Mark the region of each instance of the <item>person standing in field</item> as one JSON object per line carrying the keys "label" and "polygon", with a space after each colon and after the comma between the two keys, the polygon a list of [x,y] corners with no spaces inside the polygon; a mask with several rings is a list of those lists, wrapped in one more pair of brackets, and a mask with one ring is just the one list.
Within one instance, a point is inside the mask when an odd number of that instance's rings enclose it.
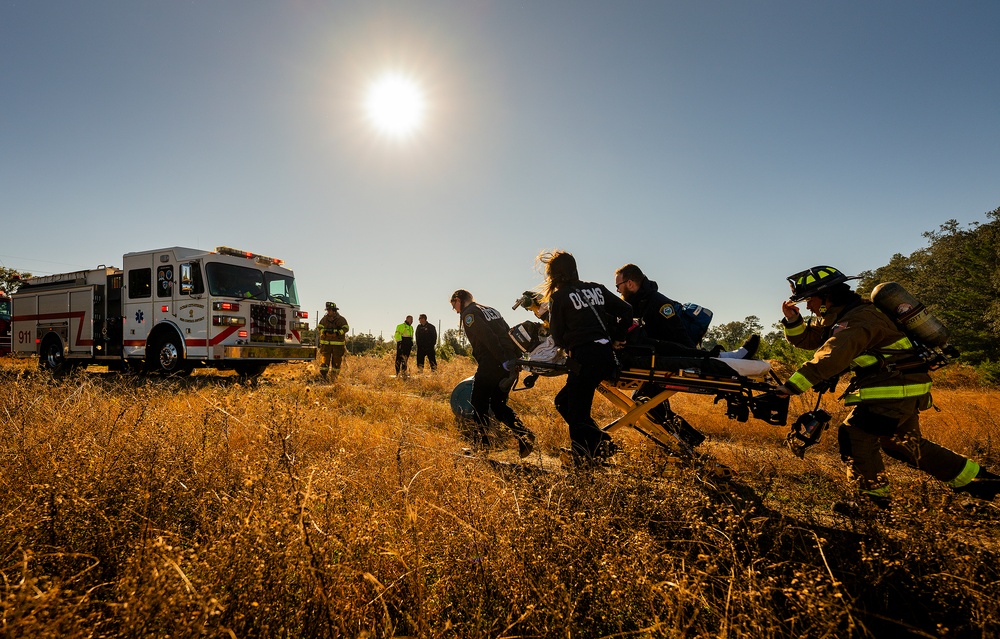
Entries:
{"label": "person standing in field", "polygon": [[[973,461],[923,437],[919,425],[919,412],[932,407],[931,380],[926,367],[907,365],[913,362],[914,346],[910,340],[885,313],[853,291],[846,282],[855,279],[830,266],[817,266],[788,277],[793,295],[782,304],[782,323],[786,339],[797,348],[815,349],[814,357],[794,372],[778,390],[780,395],[796,395],[815,387],[826,385],[848,369],[854,375],[843,395],[844,403],[853,409],[838,430],[838,441],[841,457],[848,466],[848,477],[856,482],[862,498],[880,508],[889,508],[891,501],[890,485],[885,472],[881,451],[935,477],[956,491],[990,501],[1000,492],[1000,478]],[[834,511],[852,515],[858,505],[853,502],[837,502]],[[804,301],[815,319],[804,321],[797,305]]]}
{"label": "person standing in field", "polygon": [[566,384],[555,397],[555,406],[568,425],[572,446],[570,451],[577,463],[585,463],[597,458],[609,458],[617,449],[609,434],[598,427],[591,415],[594,394],[601,381],[614,377],[617,365],[614,349],[622,346],[632,322],[632,307],[600,283],[580,281],[575,258],[569,252],[557,251],[540,253],[537,260],[545,268],[546,280],[543,286],[544,297],[549,303],[549,328],[556,345],[567,353],[568,374]]}
{"label": "person standing in field", "polygon": [[508,403],[509,393],[517,378],[517,370],[512,363],[520,358],[520,353],[509,335],[510,328],[499,312],[492,308],[477,303],[470,292],[461,288],[454,292],[450,299],[453,310],[461,316],[461,325],[472,348],[473,355],[478,365],[473,380],[473,388],[470,402],[473,409],[473,420],[479,426],[478,443],[485,448],[491,444],[486,428],[491,410],[494,417],[509,428],[517,438],[520,458],[524,458],[532,454],[535,434],[525,426]]}
{"label": "person standing in field", "polygon": [[408,359],[411,353],[413,345],[414,330],[412,326],[413,320],[412,315],[407,315],[403,323],[398,325],[394,333],[394,339],[396,343],[395,372],[397,378],[405,378],[407,375],[407,369]]}
{"label": "person standing in field", "polygon": [[348,322],[339,312],[337,305],[333,302],[327,302],[325,306],[326,310],[324,317],[319,320],[317,328],[319,332],[319,351],[320,361],[319,376],[332,382],[336,381],[340,371],[346,350],[346,335],[349,330]]}
{"label": "person standing in field", "polygon": [[436,371],[437,366],[435,350],[437,343],[437,333],[434,325],[428,322],[426,314],[420,314],[418,318],[418,325],[415,329],[416,355],[416,362],[418,371],[422,371],[424,366],[425,356],[432,372]]}

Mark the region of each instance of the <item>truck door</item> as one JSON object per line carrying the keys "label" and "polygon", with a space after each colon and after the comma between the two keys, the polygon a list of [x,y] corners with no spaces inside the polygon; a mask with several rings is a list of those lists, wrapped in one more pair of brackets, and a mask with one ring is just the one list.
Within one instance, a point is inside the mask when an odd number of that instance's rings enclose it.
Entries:
{"label": "truck door", "polygon": [[185,339],[189,359],[207,358],[209,350],[208,336],[209,316],[200,262],[195,261],[178,264],[179,285],[175,287],[175,295],[176,317]]}
{"label": "truck door", "polygon": [[128,257],[125,261],[125,280],[126,284],[123,316],[124,350],[126,357],[132,356],[141,357],[145,356],[146,340],[154,321],[152,292],[153,284],[152,256],[147,253]]}

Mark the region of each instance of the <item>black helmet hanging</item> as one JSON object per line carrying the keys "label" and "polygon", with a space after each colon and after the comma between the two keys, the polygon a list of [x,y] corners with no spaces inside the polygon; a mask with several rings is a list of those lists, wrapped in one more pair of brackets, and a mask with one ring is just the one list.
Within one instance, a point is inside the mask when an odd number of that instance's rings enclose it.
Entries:
{"label": "black helmet hanging", "polygon": [[792,292],[790,300],[794,302],[800,302],[810,297],[816,296],[836,285],[857,278],[856,276],[847,276],[834,267],[826,266],[816,266],[807,270],[792,275],[787,278],[790,284]]}

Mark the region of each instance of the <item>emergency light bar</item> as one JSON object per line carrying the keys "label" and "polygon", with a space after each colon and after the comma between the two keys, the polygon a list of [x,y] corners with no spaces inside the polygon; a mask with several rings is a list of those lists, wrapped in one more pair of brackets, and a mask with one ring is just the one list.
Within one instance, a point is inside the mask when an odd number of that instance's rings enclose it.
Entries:
{"label": "emergency light bar", "polygon": [[232,248],[231,247],[216,247],[216,253],[223,255],[238,257],[243,257],[248,259],[252,259],[260,263],[271,265],[280,265],[285,264],[283,260]]}

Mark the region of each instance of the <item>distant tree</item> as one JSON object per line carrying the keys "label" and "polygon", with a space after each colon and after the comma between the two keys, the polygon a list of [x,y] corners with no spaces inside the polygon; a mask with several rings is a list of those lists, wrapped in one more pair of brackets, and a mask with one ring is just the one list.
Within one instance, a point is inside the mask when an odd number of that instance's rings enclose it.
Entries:
{"label": "distant tree", "polygon": [[20,280],[29,278],[33,275],[27,272],[19,272],[18,270],[0,266],[0,289],[4,290],[9,294],[14,293],[20,285]]}
{"label": "distant tree", "polygon": [[785,339],[783,327],[780,323],[776,323],[771,326],[773,330],[763,335],[757,356],[759,359],[774,360],[796,367],[812,358],[814,351],[795,348]]}
{"label": "distant tree", "polygon": [[923,233],[929,245],[907,256],[897,254],[883,267],[862,273],[858,291],[867,296],[879,282],[895,281],[928,307],[948,328],[951,336],[950,343],[959,349],[965,362],[975,364],[1000,361],[1000,208],[986,214],[990,221],[984,224],[974,223],[963,229],[956,220],[949,220],[936,231]]}
{"label": "distant tree", "polygon": [[703,342],[703,348],[710,349],[719,344],[726,350],[734,350],[738,348],[753,334],[760,334],[764,331],[760,320],[757,316],[748,316],[742,321],[733,321],[709,329]]}
{"label": "distant tree", "polygon": [[300,339],[302,344],[316,345],[316,333],[315,329],[310,328],[306,328],[300,332]]}
{"label": "distant tree", "polygon": [[375,355],[379,356],[389,351],[391,345],[380,336],[378,338],[370,333],[363,333],[355,335],[349,335],[346,340],[346,344],[348,352],[354,355]]}
{"label": "distant tree", "polygon": [[441,349],[448,349],[455,355],[466,356],[470,354],[467,341],[464,335],[460,330],[452,328],[445,330],[441,340]]}

